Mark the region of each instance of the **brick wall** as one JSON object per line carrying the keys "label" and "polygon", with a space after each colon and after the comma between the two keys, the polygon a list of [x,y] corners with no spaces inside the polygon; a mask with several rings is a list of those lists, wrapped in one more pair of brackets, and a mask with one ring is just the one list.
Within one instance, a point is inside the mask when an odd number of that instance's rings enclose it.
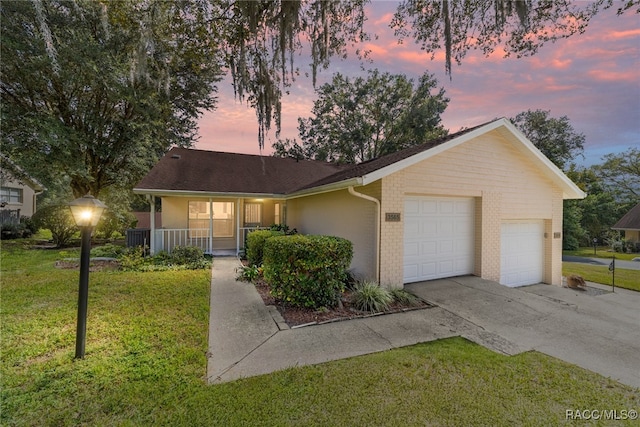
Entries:
{"label": "brick wall", "polygon": [[[381,189],[382,198],[381,203],[381,262],[380,281],[382,285],[389,287],[403,287],[403,256],[404,234],[404,223],[402,219],[404,215],[404,193],[405,181],[404,170],[382,178]],[[401,217],[401,222],[389,222],[385,221],[385,213],[400,213]]]}

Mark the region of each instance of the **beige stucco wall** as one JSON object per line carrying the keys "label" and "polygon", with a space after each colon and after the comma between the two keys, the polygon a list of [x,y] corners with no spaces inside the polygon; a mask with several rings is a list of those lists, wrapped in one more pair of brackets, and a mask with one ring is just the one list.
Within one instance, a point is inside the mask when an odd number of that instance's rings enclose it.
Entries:
{"label": "beige stucco wall", "polygon": [[624,236],[626,240],[629,240],[635,242],[640,242],[640,230],[624,230]]}
{"label": "beige stucco wall", "polygon": [[[354,274],[364,279],[375,279],[376,275],[375,267],[376,247],[376,210],[375,203],[353,196],[346,189],[333,192],[293,199],[287,201],[287,225],[305,234],[319,234],[332,235],[348,239],[353,243],[354,255],[351,268]],[[376,185],[365,187],[358,187],[356,191],[368,194],[375,194],[379,191]]]}
{"label": "beige stucco wall", "polygon": [[30,217],[33,215],[36,209],[35,192],[32,188],[17,181],[16,181],[9,177],[6,177],[0,181],[0,186],[21,189],[23,194],[22,203],[8,203],[3,209],[14,210],[20,209],[20,215]]}
{"label": "beige stucco wall", "polygon": [[[500,280],[500,233],[502,220],[515,219],[545,219],[545,282],[561,285],[562,213],[562,195],[560,189],[539,173],[534,164],[495,131],[476,138],[382,179],[382,217],[387,212],[402,212],[404,208],[404,196],[409,195],[476,197],[476,236],[475,273],[484,278],[496,281]],[[381,283],[393,286],[402,282],[403,244],[403,224],[382,221],[382,237]]]}

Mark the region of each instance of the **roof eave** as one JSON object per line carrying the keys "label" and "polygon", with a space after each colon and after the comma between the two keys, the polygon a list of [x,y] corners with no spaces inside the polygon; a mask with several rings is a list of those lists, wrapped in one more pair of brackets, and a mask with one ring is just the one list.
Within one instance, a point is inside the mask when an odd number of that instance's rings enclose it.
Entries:
{"label": "roof eave", "polygon": [[285,198],[284,194],[266,193],[227,192],[216,192],[200,191],[178,190],[154,189],[138,188],[134,188],[132,193],[136,194],[166,197],[168,196],[177,197],[195,197],[228,198],[258,198],[281,199]]}
{"label": "roof eave", "polygon": [[502,118],[489,123],[435,147],[419,153],[373,172],[362,176],[362,185],[366,185],[385,177],[396,172],[439,154],[486,133],[503,127],[507,129],[515,139],[516,139],[527,149],[523,151],[527,154],[543,164],[548,172],[547,175],[563,190],[563,199],[581,199],[585,198],[587,194],[583,191],[574,183],[530,142],[509,120]]}
{"label": "roof eave", "polygon": [[488,132],[498,127],[502,124],[500,119],[479,128],[459,136],[451,140],[421,152],[392,164],[362,176],[363,184],[361,185],[366,185],[427,159]]}
{"label": "roof eave", "polygon": [[569,178],[548,158],[538,149],[534,145],[520,130],[507,119],[501,119],[501,125],[508,129],[513,136],[521,143],[518,147],[526,148],[525,153],[531,156],[537,161],[542,162],[548,172],[546,175],[562,189],[563,193],[563,200],[567,200],[584,199],[588,194],[582,190]]}
{"label": "roof eave", "polygon": [[346,189],[350,186],[359,186],[364,185],[362,177],[356,177],[337,182],[292,192],[292,193],[286,195],[286,199],[293,199],[313,195],[330,192]]}

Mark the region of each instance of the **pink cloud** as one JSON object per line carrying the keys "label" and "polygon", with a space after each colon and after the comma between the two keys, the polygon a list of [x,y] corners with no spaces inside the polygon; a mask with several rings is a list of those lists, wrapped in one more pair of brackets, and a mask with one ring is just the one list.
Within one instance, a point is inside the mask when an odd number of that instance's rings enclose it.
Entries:
{"label": "pink cloud", "polygon": [[613,71],[613,67],[608,70],[596,69],[588,71],[588,75],[596,80],[607,82],[616,82],[621,83],[626,82],[632,84],[636,83],[636,89],[638,84],[638,72],[634,70],[620,71],[621,72]]}

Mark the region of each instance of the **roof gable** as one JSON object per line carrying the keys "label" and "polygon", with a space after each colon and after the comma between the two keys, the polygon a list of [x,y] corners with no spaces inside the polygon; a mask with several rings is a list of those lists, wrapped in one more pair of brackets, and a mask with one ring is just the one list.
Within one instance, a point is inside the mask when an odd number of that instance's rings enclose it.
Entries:
{"label": "roof gable", "polygon": [[18,184],[30,187],[37,193],[44,191],[45,187],[37,180],[25,172],[22,168],[17,165],[6,156],[0,153],[0,180],[4,181],[4,180],[17,182]]}
{"label": "roof gable", "polygon": [[341,181],[352,186],[357,179],[357,185],[366,185],[453,148],[486,133],[496,131],[534,163],[543,174],[562,189],[564,199],[582,199],[587,195],[543,154],[507,119],[502,118],[452,134],[440,139],[416,146],[353,166],[349,169],[342,171],[313,183],[297,192],[304,195],[325,188],[335,188]]}
{"label": "roof gable", "polygon": [[355,186],[366,185],[490,132],[497,132],[506,142],[511,144],[536,166],[538,171],[563,190],[563,199],[581,199],[587,195],[547,158],[507,119],[502,118],[435,140],[355,165],[338,165],[333,163],[285,158],[174,148],[162,158],[134,189],[135,193],[152,194],[191,194],[236,196],[255,195],[278,197],[297,197]]}
{"label": "roof gable", "polygon": [[614,225],[611,228],[615,230],[640,230],[640,202],[630,210]]}

